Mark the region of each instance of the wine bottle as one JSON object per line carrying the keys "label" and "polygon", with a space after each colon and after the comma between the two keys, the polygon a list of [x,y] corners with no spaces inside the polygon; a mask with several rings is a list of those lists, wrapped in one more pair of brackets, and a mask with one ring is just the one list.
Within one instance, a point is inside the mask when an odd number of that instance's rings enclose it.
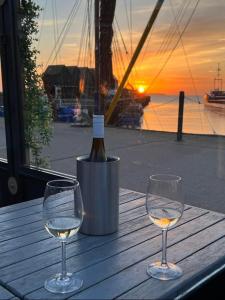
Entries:
{"label": "wine bottle", "polygon": [[107,161],[106,152],[105,154],[104,137],[104,115],[93,115],[93,138],[91,151],[90,155],[89,160],[93,162],[103,162]]}

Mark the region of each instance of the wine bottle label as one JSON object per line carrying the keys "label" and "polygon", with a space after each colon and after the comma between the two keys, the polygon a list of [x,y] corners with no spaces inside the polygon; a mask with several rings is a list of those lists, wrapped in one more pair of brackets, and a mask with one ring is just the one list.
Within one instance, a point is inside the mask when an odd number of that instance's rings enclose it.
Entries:
{"label": "wine bottle label", "polygon": [[93,115],[93,138],[104,138],[104,115]]}

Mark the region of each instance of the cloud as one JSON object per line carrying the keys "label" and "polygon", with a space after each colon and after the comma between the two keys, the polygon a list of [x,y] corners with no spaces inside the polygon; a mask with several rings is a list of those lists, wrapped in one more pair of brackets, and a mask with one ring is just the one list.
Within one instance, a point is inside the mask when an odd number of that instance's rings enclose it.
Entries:
{"label": "cloud", "polygon": [[[40,20],[38,21],[39,29],[42,25],[42,27],[51,27],[55,26],[55,23],[53,19],[46,19],[42,21]],[[58,19],[57,21],[57,25],[64,24],[65,24],[66,20],[64,19]]]}

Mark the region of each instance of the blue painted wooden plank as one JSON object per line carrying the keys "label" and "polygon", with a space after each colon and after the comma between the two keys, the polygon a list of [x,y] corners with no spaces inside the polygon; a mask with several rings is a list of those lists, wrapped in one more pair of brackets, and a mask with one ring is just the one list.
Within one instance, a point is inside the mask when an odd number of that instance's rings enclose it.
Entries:
{"label": "blue painted wooden plank", "polygon": [[[217,235],[214,230],[213,226],[208,229],[179,242],[171,247],[168,247],[168,259],[171,261],[176,262],[184,260],[184,263],[178,263],[179,266],[183,268],[184,276],[179,280],[164,282],[151,278],[147,275],[146,270],[147,266],[150,262],[155,261],[160,259],[160,255],[156,254],[133,265],[119,273],[80,293],[69,299],[92,299],[93,295],[97,299],[112,299],[121,296],[121,299],[156,299],[160,297],[164,299],[174,299],[174,297],[167,297],[179,287],[180,281],[184,281],[183,288],[187,279],[190,285],[194,283],[193,273],[203,275],[203,270],[201,270],[201,263],[196,266],[196,262],[201,256],[201,261],[205,262],[202,267],[206,270],[206,274],[209,274],[208,265],[212,263],[212,269],[214,269],[213,263],[219,260],[219,264],[221,264],[220,259],[224,259],[224,252],[222,248],[225,244],[225,239],[223,238],[217,244],[217,238],[222,237],[221,233]],[[223,226],[217,225],[214,229],[225,228],[225,224],[223,221]],[[196,251],[200,251],[204,249],[203,253],[196,255]],[[134,291],[130,290],[134,287]]]}
{"label": "blue painted wooden plank", "polygon": [[134,191],[130,192],[126,194],[120,196],[120,204],[126,203],[139,198],[145,197],[145,194],[137,192],[132,192]]}
{"label": "blue painted wooden plank", "polygon": [[14,295],[5,288],[2,286],[0,286],[0,300],[10,300],[14,298],[16,296]]}
{"label": "blue painted wooden plank", "polygon": [[[12,280],[31,272],[37,271],[45,266],[59,262],[61,258],[60,252],[61,252],[58,241],[53,242],[51,238],[46,242],[45,240],[41,243],[35,243],[27,247],[22,247],[13,251],[7,252],[3,254],[4,260],[0,262],[1,268],[1,278],[8,282],[8,276]],[[132,243],[138,243],[149,238],[148,234],[145,233],[149,230],[147,227],[150,223],[147,215],[144,219],[140,219],[138,223],[136,222],[126,223],[126,225],[120,225],[119,232],[103,237],[92,237],[82,236],[83,240],[79,239],[78,243],[72,241],[67,247],[67,258],[77,255],[111,242],[119,238],[123,237],[123,241],[120,240],[121,243],[129,247],[128,241],[131,239]],[[186,211],[181,223],[181,224],[192,218],[195,218],[205,213],[205,210],[199,209],[191,212],[190,211],[186,217]],[[29,259],[29,268],[27,268],[23,261],[19,262],[25,259]],[[135,231],[140,229],[137,233],[137,238],[135,238]],[[159,234],[158,230],[155,226],[154,230]],[[130,239],[130,234],[134,232],[134,233]],[[110,257],[110,251],[106,253]],[[118,246],[117,251],[120,249]]]}
{"label": "blue painted wooden plank", "polygon": [[[72,271],[76,271],[81,269],[80,273],[85,281],[84,289],[91,285],[100,282],[108,277],[112,276],[126,268],[160,251],[161,247],[161,238],[157,236],[138,244],[132,247],[132,244],[123,250],[123,242],[120,238],[118,241],[119,244],[105,245],[97,250],[96,248],[94,253],[89,252],[89,256],[85,254],[67,260],[68,263]],[[52,274],[54,274],[60,267],[60,263],[42,270],[8,283],[14,288],[26,294],[43,285],[43,280]],[[189,228],[191,232],[197,232],[202,230],[212,222],[211,225],[216,222],[216,216],[211,217],[205,215],[178,227],[170,232],[171,237],[169,240],[169,244],[177,243],[190,235]],[[151,232],[155,226],[154,227],[150,226],[152,230],[149,230],[149,238],[151,238]],[[121,246],[121,251],[117,254],[116,249]],[[83,269],[85,265],[91,265],[87,268]],[[21,290],[21,284],[23,284],[23,288]],[[43,295],[48,298],[47,294]],[[99,263],[96,257],[99,258]],[[159,230],[157,234],[160,234]],[[114,256],[112,251],[114,251]],[[225,221],[224,226],[225,228]]]}
{"label": "blue painted wooden plank", "polygon": [[180,257],[174,257],[174,262],[180,260],[179,265],[182,269],[184,273],[182,277],[173,281],[163,283],[156,280],[152,278],[147,278],[147,280],[132,289],[128,293],[123,294],[118,298],[123,299],[156,299],[160,298],[169,299],[174,299],[179,296],[183,294],[189,290],[192,290],[194,285],[198,286],[200,282],[203,283],[205,279],[216,272],[225,267],[225,258],[224,254],[225,242],[225,238],[222,238],[207,246],[192,255],[185,258],[181,260]]}

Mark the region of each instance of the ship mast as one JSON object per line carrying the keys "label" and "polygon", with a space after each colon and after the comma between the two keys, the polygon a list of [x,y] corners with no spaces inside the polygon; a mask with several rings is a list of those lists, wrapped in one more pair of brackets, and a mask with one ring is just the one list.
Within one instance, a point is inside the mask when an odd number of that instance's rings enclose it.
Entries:
{"label": "ship mast", "polygon": [[214,90],[217,91],[222,91],[222,80],[220,72],[221,72],[220,64],[218,62],[217,72],[217,76],[214,80]]}
{"label": "ship mast", "polygon": [[115,84],[112,67],[112,52],[111,47],[113,35],[113,30],[112,26],[114,17],[116,4],[116,0],[95,0],[95,89],[96,91],[95,100],[98,112],[104,113],[104,96],[107,92],[109,88],[114,88]]}
{"label": "ship mast", "polygon": [[116,0],[101,0],[100,3],[100,23],[99,27],[100,31],[99,43],[100,49],[100,85],[101,85],[107,89],[116,87],[115,86],[115,81],[113,76],[112,59],[112,50],[111,48],[113,36],[113,28],[112,26],[114,18],[116,4]]}
{"label": "ship mast", "polygon": [[157,0],[157,2],[143,33],[139,42],[134,52],[130,62],[125,73],[123,78],[111,103],[107,112],[106,113],[106,123],[109,123],[113,112],[116,106],[123,89],[124,86],[137,59],[145,42],[148,35],[162,6],[164,0]]}
{"label": "ship mast", "polygon": [[100,77],[100,68],[99,64],[100,58],[99,39],[99,30],[100,32],[99,23],[99,4],[100,0],[95,0],[95,114],[96,114],[100,113],[101,109],[101,104],[99,100],[99,95]]}

